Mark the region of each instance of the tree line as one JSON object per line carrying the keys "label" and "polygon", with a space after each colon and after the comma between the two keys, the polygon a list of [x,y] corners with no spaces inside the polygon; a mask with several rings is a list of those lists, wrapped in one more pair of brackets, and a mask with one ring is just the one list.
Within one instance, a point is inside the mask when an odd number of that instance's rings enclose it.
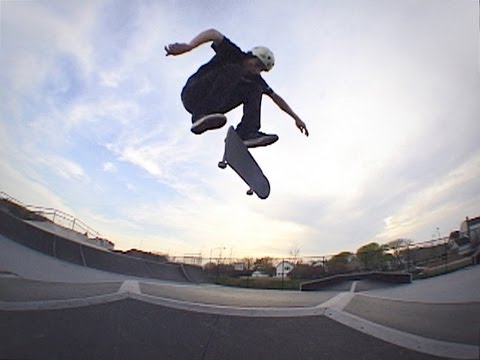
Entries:
{"label": "tree line", "polygon": [[[428,244],[424,246],[412,245],[412,241],[408,239],[398,239],[385,244],[380,244],[375,241],[362,246],[355,252],[344,251],[330,257],[321,257],[314,260],[307,260],[298,256],[299,251],[296,247],[295,257],[284,260],[294,263],[294,268],[287,276],[292,279],[314,279],[333,274],[346,273],[361,271],[397,271],[406,270],[411,271],[417,265],[432,259],[442,260],[447,254],[449,245],[445,242],[438,244]],[[237,262],[237,270],[235,264],[218,261],[207,263],[204,268],[208,271],[215,271],[223,275],[236,277],[241,276],[250,276],[255,270],[270,276],[276,276],[276,267],[283,259],[268,257],[260,258],[245,258]],[[238,263],[244,266],[240,271],[238,268]]]}

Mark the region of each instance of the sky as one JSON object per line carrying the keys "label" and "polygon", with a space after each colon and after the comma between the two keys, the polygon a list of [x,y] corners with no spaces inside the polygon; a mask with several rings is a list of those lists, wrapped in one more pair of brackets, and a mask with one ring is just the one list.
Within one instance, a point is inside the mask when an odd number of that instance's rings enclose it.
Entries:
{"label": "sky", "polygon": [[[116,250],[134,248],[177,256],[199,252],[206,258],[221,252],[232,257],[288,256],[294,248],[303,256],[317,256],[355,250],[369,242],[385,243],[402,237],[418,242],[448,235],[467,217],[480,216],[480,139],[479,2],[475,0],[367,0],[235,1],[219,0],[53,1],[0,1],[0,144],[0,189],[26,204],[57,208],[77,217],[115,243]],[[214,55],[208,43],[179,57],[165,56],[164,45],[175,42],[190,42],[200,31],[216,28],[245,51],[257,45],[267,46],[275,53],[276,67],[262,76],[305,122],[311,134],[307,139],[295,126],[293,120],[265,96],[262,103],[262,131],[279,135],[280,140],[273,145],[251,151],[271,183],[271,195],[266,201],[244,195],[248,188],[231,169],[221,170],[216,166],[222,155],[227,127],[198,136],[190,132],[191,121],[179,98],[187,78]],[[228,125],[237,125],[242,115],[241,107],[227,113]]]}

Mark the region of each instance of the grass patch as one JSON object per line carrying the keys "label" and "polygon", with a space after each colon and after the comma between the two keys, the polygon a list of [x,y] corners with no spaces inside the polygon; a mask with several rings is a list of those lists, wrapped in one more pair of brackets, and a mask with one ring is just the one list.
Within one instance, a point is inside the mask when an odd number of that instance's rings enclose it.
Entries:
{"label": "grass patch", "polygon": [[218,279],[214,278],[217,284],[226,286],[230,286],[246,288],[265,289],[293,290],[299,290],[302,280],[293,280],[286,278],[283,279],[279,278],[254,278],[248,277],[236,278],[223,276],[219,276]]}

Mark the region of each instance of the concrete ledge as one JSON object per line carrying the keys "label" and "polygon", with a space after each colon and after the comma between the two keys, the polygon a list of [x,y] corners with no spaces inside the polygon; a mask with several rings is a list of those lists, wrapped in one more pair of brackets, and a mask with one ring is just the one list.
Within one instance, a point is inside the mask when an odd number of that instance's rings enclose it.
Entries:
{"label": "concrete ledge", "polygon": [[424,274],[426,276],[434,276],[458,270],[466,267],[475,264],[475,258],[472,256],[465,258],[461,259],[442,265],[425,269]]}
{"label": "concrete ledge", "polygon": [[387,272],[367,272],[365,273],[341,274],[303,283],[299,286],[301,291],[313,291],[324,290],[332,286],[345,282],[350,281],[371,280],[388,283],[399,284],[412,283],[412,275],[409,273]]}

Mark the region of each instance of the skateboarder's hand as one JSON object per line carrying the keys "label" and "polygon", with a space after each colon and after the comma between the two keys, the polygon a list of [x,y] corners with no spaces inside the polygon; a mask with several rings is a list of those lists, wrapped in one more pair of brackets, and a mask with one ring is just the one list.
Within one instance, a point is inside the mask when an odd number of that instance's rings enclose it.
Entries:
{"label": "skateboarder's hand", "polygon": [[176,56],[187,52],[191,50],[192,50],[192,46],[188,44],[184,43],[173,43],[175,44],[170,44],[164,47],[164,48],[166,52],[166,56],[172,55]]}
{"label": "skateboarder's hand", "polygon": [[309,134],[308,130],[304,122],[300,119],[296,119],[295,122],[296,125],[300,130],[303,134],[304,133],[308,138]]}

